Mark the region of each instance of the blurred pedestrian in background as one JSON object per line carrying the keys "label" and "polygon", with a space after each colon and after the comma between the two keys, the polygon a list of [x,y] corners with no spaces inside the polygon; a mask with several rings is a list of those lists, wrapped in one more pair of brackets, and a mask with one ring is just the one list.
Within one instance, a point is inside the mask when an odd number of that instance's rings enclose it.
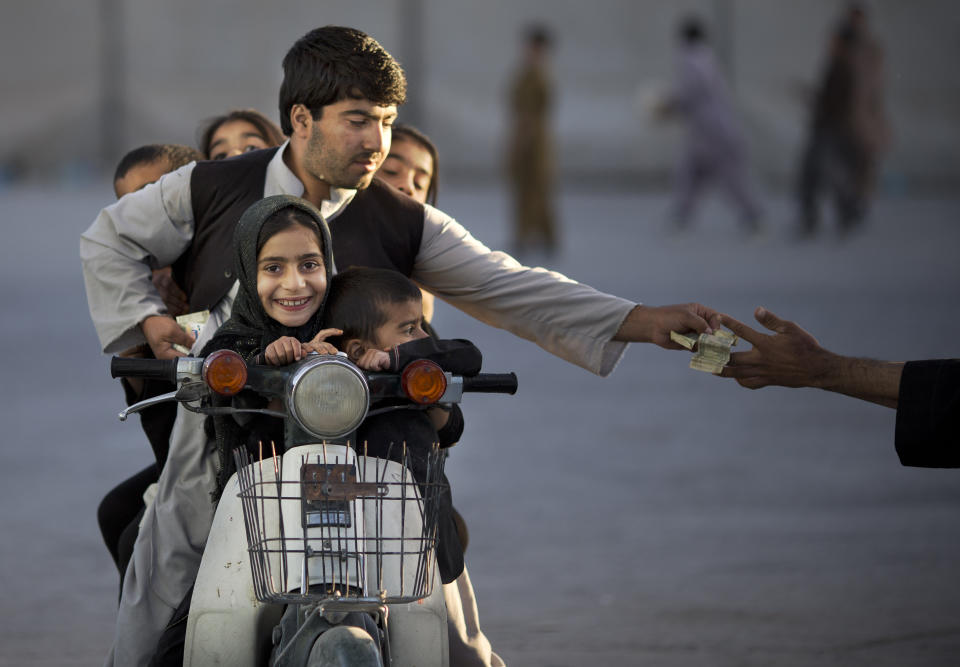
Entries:
{"label": "blurred pedestrian in background", "polygon": [[553,176],[553,154],[549,123],[549,117],[553,100],[553,93],[548,71],[549,52],[552,46],[552,36],[546,28],[538,25],[528,28],[524,37],[523,59],[512,81],[509,91],[509,113],[508,175],[513,194],[514,252],[520,254],[536,248],[552,254],[558,243],[552,204]]}
{"label": "blurred pedestrian in background", "polygon": [[706,187],[712,183],[721,188],[736,207],[741,222],[750,235],[760,233],[761,209],[748,182],[746,146],[727,87],[701,21],[695,17],[689,17],[681,23],[678,32],[679,49],[676,79],[673,89],[658,107],[657,112],[662,118],[679,117],[687,127],[687,139],[676,170],[674,200],[672,210],[674,229],[680,232],[688,227],[695,208]]}
{"label": "blurred pedestrian in background", "polygon": [[879,156],[889,143],[890,131],[884,111],[882,83],[883,54],[881,48],[869,32],[866,13],[860,5],[850,6],[831,37],[824,72],[812,104],[809,136],[802,158],[799,177],[800,238],[816,235],[819,219],[819,196],[823,192],[833,199],[839,231],[843,236],[856,228],[864,219],[874,184]]}

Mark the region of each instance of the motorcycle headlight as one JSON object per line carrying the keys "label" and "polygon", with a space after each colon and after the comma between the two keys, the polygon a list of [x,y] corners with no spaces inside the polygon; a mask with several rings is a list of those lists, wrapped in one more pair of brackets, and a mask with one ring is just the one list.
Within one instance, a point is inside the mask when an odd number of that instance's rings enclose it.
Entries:
{"label": "motorcycle headlight", "polygon": [[290,377],[288,389],[288,411],[304,430],[320,438],[336,438],[347,434],[357,428],[366,416],[369,405],[369,391],[365,377],[355,366],[339,358],[322,355],[306,362]]}

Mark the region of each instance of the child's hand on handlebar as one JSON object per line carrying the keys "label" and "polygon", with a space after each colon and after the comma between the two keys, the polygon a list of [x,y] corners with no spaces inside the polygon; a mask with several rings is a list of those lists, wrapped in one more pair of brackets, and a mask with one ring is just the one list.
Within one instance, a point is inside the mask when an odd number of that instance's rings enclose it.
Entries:
{"label": "child's hand on handlebar", "polygon": [[290,364],[300,359],[306,354],[304,350],[305,344],[303,344],[296,338],[288,336],[284,336],[279,338],[268,345],[264,353],[264,356],[268,364],[278,366]]}
{"label": "child's hand on handlebar", "polygon": [[389,371],[391,363],[390,355],[385,351],[374,349],[367,349],[356,362],[357,366],[364,370],[371,371]]}
{"label": "child's hand on handlebar", "polygon": [[337,354],[337,348],[324,340],[328,337],[342,334],[342,330],[336,329],[323,329],[310,341],[302,343],[296,338],[287,336],[278,338],[267,347],[264,353],[264,357],[268,364],[280,366],[289,364],[304,358],[309,352],[316,352],[322,354]]}
{"label": "child's hand on handlebar", "polygon": [[304,353],[312,351],[322,354],[337,354],[338,351],[336,347],[330,343],[326,342],[325,338],[340,335],[344,332],[340,329],[330,328],[319,331],[312,340],[303,344]]}

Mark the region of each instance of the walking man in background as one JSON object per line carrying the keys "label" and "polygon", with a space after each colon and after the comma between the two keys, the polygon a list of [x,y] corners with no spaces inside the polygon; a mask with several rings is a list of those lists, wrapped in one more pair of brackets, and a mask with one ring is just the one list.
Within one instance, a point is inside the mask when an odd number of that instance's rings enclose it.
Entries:
{"label": "walking man in background", "polygon": [[679,56],[677,78],[674,89],[658,110],[663,117],[679,116],[688,127],[688,136],[677,170],[672,214],[675,227],[679,232],[686,229],[705,187],[712,183],[720,187],[736,206],[740,220],[750,235],[760,232],[760,208],[748,183],[746,145],[733,108],[728,89],[713,52],[707,41],[706,32],[698,18],[688,18],[681,25],[679,31]]}
{"label": "walking man in background", "polygon": [[884,110],[882,94],[882,50],[869,33],[866,14],[860,6],[852,5],[832,37],[824,73],[813,102],[808,140],[801,162],[798,189],[800,216],[800,238],[811,237],[816,234],[819,221],[819,196],[824,192],[834,200],[839,233],[843,235],[853,230],[863,221],[874,185],[879,156],[889,143],[890,133]]}

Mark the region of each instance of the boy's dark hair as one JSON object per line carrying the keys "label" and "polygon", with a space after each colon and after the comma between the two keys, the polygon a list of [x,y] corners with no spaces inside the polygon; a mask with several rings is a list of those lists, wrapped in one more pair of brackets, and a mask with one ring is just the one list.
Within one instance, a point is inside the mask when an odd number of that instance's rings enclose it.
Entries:
{"label": "boy's dark hair", "polygon": [[313,218],[304,210],[291,206],[279,210],[269,216],[264,222],[258,235],[256,252],[258,256],[263,247],[270,238],[280,232],[295,226],[301,226],[313,232],[322,255],[325,251],[322,233]]}
{"label": "boy's dark hair", "polygon": [[187,146],[172,144],[152,144],[138,147],[130,151],[122,157],[116,168],[113,181],[115,182],[125,177],[132,168],[142,164],[152,164],[160,160],[166,160],[170,172],[191,162],[204,159],[203,155],[195,149]]}
{"label": "boy's dark hair", "polygon": [[422,132],[412,126],[396,123],[392,129],[392,138],[393,142],[408,140],[420,144],[431,155],[433,163],[433,174],[427,192],[427,203],[436,206],[438,190],[439,166],[438,150],[431,140]]}
{"label": "boy's dark hair", "polygon": [[406,96],[406,80],[402,69],[390,54],[375,40],[361,31],[346,27],[324,26],[308,33],[293,45],[283,59],[284,78],[279,93],[279,103],[281,130],[288,136],[293,133],[289,115],[294,104],[303,104],[309,109],[315,121],[321,117],[324,106],[349,98],[365,98],[378,105],[402,105]]}
{"label": "boy's dark hair", "polygon": [[401,303],[422,298],[419,288],[403,274],[393,270],[364,267],[352,267],[333,276],[328,288],[323,327],[343,329],[343,333],[336,341],[330,339],[334,345],[353,338],[376,342],[376,330],[388,321],[383,305]]}
{"label": "boy's dark hair", "polygon": [[223,124],[234,121],[245,121],[254,126],[260,133],[268,146],[277,146],[283,143],[285,138],[278,127],[269,119],[265,115],[254,109],[236,109],[225,114],[208,119],[202,124],[198,134],[198,145],[200,150],[204,155],[206,160],[210,158],[210,145],[214,134]]}

